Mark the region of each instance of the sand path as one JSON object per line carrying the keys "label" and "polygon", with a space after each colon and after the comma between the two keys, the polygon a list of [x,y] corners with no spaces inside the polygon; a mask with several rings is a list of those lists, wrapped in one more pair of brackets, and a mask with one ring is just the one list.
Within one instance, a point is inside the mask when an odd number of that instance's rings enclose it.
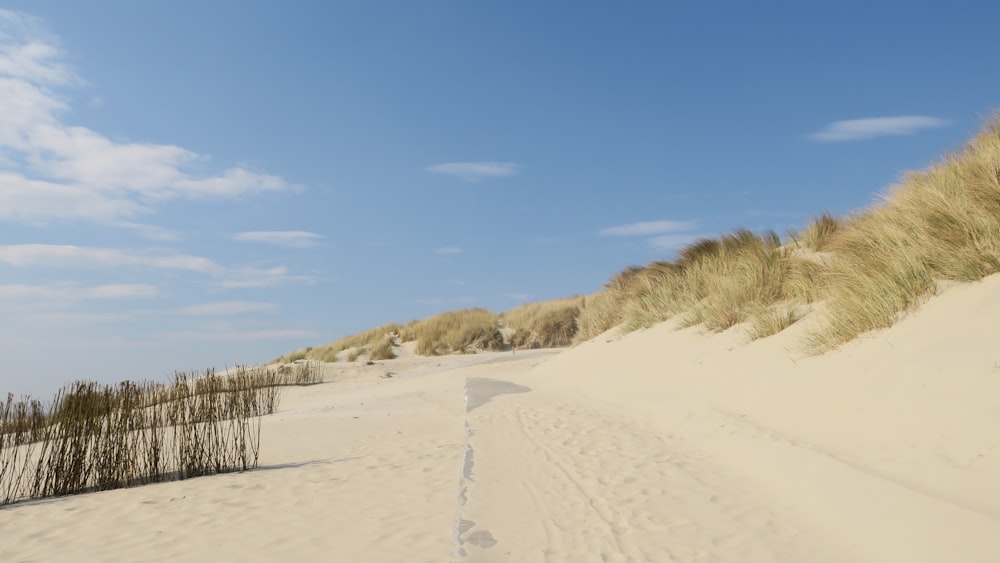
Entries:
{"label": "sand path", "polygon": [[566,389],[557,392],[540,387],[512,395],[501,395],[469,412],[470,444],[474,453],[466,506],[463,511],[462,560],[471,562],[516,561],[572,562],[577,561],[742,561],[832,561],[839,560],[822,539],[803,530],[790,513],[762,498],[746,478],[727,470],[678,439],[632,414]]}
{"label": "sand path", "polygon": [[516,354],[488,354],[439,358],[407,358],[366,366],[362,364],[328,364],[328,384],[285,390],[279,412],[263,419],[261,460],[258,470],[13,505],[0,509],[0,562],[248,561],[449,562],[454,545],[457,498],[466,440],[464,390],[466,377],[526,370],[554,352],[540,351]]}

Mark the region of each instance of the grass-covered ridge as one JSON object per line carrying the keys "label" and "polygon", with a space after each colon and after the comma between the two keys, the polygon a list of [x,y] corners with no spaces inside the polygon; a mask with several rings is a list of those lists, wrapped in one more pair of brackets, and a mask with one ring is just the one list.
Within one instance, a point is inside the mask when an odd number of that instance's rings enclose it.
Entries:
{"label": "grass-covered ridge", "polygon": [[679,318],[681,326],[701,325],[714,332],[745,322],[750,339],[768,336],[796,322],[812,302],[822,299],[826,304],[825,319],[807,343],[814,352],[822,352],[850,340],[867,331],[891,326],[900,316],[934,294],[942,280],[972,281],[1000,271],[1000,114],[958,152],[923,171],[909,173],[877,205],[839,221],[826,213],[784,241],[774,232],[756,234],[743,230],[697,242],[680,251],[677,260],[628,268],[611,279],[580,315],[577,341],[588,339],[618,324],[631,331],[671,318]]}
{"label": "grass-covered ridge", "polygon": [[419,355],[436,355],[506,349],[510,347],[529,348],[566,346],[571,344],[577,329],[577,318],[585,305],[585,297],[574,297],[525,304],[503,314],[498,314],[482,308],[475,308],[451,311],[405,324],[391,323],[337,340],[329,344],[301,349],[276,359],[274,363],[288,363],[304,359],[324,362],[391,359],[396,356],[395,348],[404,343],[416,342],[415,352]]}
{"label": "grass-covered ridge", "polygon": [[674,260],[629,267],[609,280],[600,292],[587,296],[527,304],[500,315],[481,309],[454,311],[405,325],[390,324],[319,347],[302,349],[277,360],[286,362],[304,358],[333,362],[341,352],[350,351],[346,359],[394,357],[393,346],[417,339],[417,354],[457,353],[508,346],[523,347],[563,346],[590,339],[615,326],[634,331],[673,318],[683,327],[698,326],[717,332],[741,324],[750,340],[770,336],[797,322],[819,302],[824,302],[822,323],[808,336],[807,349],[821,353],[871,330],[887,327],[936,292],[942,281],[972,281],[1000,271],[1000,117],[998,113],[963,149],[922,171],[908,173],[878,204],[846,218],[835,218],[826,212],[784,239],[776,232],[756,233],[741,229],[717,237],[700,240],[682,249]]}

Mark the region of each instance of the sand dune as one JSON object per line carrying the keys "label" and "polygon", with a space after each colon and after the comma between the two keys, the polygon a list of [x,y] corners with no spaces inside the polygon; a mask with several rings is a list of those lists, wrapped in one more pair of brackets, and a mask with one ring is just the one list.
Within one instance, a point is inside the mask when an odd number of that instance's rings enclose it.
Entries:
{"label": "sand dune", "polygon": [[810,318],[776,336],[747,344],[739,328],[713,335],[666,324],[625,336],[611,332],[571,350],[498,353],[439,358],[404,358],[370,365],[328,364],[328,384],[287,391],[279,413],[264,420],[260,470],[10,506],[0,510],[1,561],[567,561],[996,562],[1000,556],[1000,276],[951,288],[891,329],[862,338],[822,357],[805,356],[797,349]]}

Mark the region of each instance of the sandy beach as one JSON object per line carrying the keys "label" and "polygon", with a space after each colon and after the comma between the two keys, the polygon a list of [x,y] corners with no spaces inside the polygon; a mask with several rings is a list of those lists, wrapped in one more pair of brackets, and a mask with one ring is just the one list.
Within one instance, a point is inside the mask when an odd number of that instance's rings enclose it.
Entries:
{"label": "sandy beach", "polygon": [[393,562],[491,561],[988,562],[1000,560],[1000,350],[1000,275],[951,288],[890,329],[867,336],[819,357],[797,350],[810,318],[777,335],[748,344],[740,326],[711,336],[698,329],[677,330],[670,322],[621,337],[615,330],[571,349],[484,353],[460,356],[417,357],[407,353],[392,361],[326,364],[326,384],[286,390],[278,413],[263,419],[261,467],[254,471],[13,505],[0,509],[0,561],[298,561]]}

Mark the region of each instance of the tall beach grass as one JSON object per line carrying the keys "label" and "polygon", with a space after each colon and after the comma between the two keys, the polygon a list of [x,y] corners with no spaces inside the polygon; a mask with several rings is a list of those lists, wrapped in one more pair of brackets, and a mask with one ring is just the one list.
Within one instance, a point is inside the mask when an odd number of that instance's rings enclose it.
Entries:
{"label": "tall beach grass", "polygon": [[176,373],[171,383],[125,381],[114,386],[81,380],[62,388],[48,404],[28,396],[16,401],[10,393],[0,404],[0,506],[18,501],[134,486],[171,479],[181,479],[256,468],[259,455],[261,417],[276,410],[282,386],[311,384],[320,381],[318,366],[309,363],[277,368],[240,366],[221,375],[212,370],[201,373]]}
{"label": "tall beach grass", "polygon": [[740,230],[711,239],[703,239],[681,250],[675,260],[631,267],[613,277],[598,295],[590,297],[578,321],[577,341],[588,339],[617,325],[633,331],[674,317],[680,326],[701,326],[717,332],[744,322],[750,339],[770,336],[797,322],[814,302],[824,300],[826,312],[821,327],[808,336],[807,348],[814,352],[824,352],[871,330],[888,327],[937,291],[942,281],[972,281],[1000,271],[1000,113],[960,151],[922,171],[908,173],[877,205],[849,217],[837,219],[825,212],[804,229],[783,240],[775,233]]}

